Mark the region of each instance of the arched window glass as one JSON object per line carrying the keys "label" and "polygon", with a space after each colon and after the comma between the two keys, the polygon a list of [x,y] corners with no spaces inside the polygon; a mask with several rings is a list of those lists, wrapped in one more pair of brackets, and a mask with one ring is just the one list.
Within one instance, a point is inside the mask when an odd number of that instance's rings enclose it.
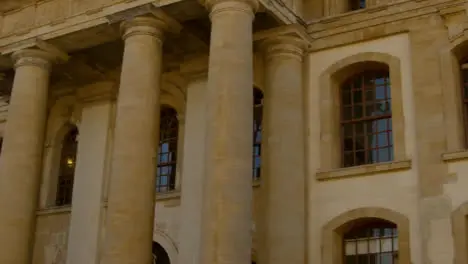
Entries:
{"label": "arched window glass", "polygon": [[392,130],[391,89],[388,71],[366,71],[349,78],[342,87],[341,92],[341,122],[342,144],[342,166],[346,167],[383,162],[392,161],[394,157]]}
{"label": "arched window glass", "polygon": [[57,206],[71,205],[72,201],[72,197],[74,178],[76,163],[76,159],[78,143],[78,129],[74,126],[65,136],[62,143],[62,147],[60,160],[57,190],[56,201]]}
{"label": "arched window glass", "polygon": [[397,226],[390,222],[372,218],[359,221],[347,232],[345,233],[343,238],[344,248],[344,264],[396,264],[398,259],[398,233]]}
{"label": "arched window glass", "polygon": [[168,107],[164,107],[161,109],[160,122],[160,133],[158,154],[157,177],[157,181],[156,186],[157,192],[167,192],[175,189],[176,173],[177,156],[178,134],[179,125],[177,117],[177,112],[172,108]]}
{"label": "arched window glass", "polygon": [[152,264],[170,264],[170,259],[168,254],[164,248],[158,243],[153,241],[152,252]]}
{"label": "arched window glass", "polygon": [[261,90],[254,88],[254,115],[253,119],[254,123],[253,126],[253,179],[257,181],[260,177],[261,171],[261,153],[262,131],[263,107],[263,94]]}
{"label": "arched window glass", "polygon": [[366,8],[366,0],[349,0],[349,7],[350,11],[353,11]]}
{"label": "arched window glass", "polygon": [[465,135],[465,147],[468,147],[468,63],[465,62],[461,67],[462,87],[462,96],[463,112]]}

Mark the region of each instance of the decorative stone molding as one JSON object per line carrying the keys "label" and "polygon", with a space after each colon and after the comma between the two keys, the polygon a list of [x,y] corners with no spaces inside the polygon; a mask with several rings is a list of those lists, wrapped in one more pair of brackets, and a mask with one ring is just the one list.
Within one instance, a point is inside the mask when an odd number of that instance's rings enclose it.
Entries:
{"label": "decorative stone molding", "polygon": [[447,30],[448,34],[448,38],[451,42],[461,37],[467,33],[468,25],[468,17],[466,11],[464,7],[459,5],[454,5],[452,6],[446,6],[439,8],[439,13]]}
{"label": "decorative stone molding", "polygon": [[210,11],[210,20],[214,16],[218,15],[222,13],[231,11],[244,12],[252,16],[252,20],[254,17],[254,15],[258,10],[260,6],[259,2],[256,0],[201,0],[202,4]]}
{"label": "decorative stone molding", "polygon": [[283,26],[275,28],[262,31],[255,33],[253,38],[255,42],[259,42],[268,41],[277,37],[286,36],[291,36],[295,37],[299,39],[306,45],[310,44],[313,40],[306,31],[306,30],[302,25],[298,24],[291,24],[289,25]]}
{"label": "decorative stone molding", "polygon": [[179,33],[182,29],[182,25],[174,19],[165,13],[154,3],[140,6],[122,11],[108,16],[109,23],[113,23],[122,22],[121,28],[123,37],[125,39],[131,36],[144,34],[145,35],[151,35],[156,37],[162,41],[163,32]]}
{"label": "decorative stone molding", "polygon": [[364,207],[345,212],[334,218],[325,225],[322,229],[322,259],[321,264],[339,264],[343,263],[342,259],[343,245],[343,236],[350,226],[356,221],[367,218],[377,218],[391,222],[397,225],[398,231],[398,244],[399,254],[398,264],[411,264],[410,249],[410,223],[408,218],[404,215],[389,209],[377,207]]}
{"label": "decorative stone molding", "polygon": [[442,158],[443,161],[448,162],[452,162],[466,160],[468,159],[468,150],[461,150],[459,151],[443,153],[441,158]]}
{"label": "decorative stone molding", "polygon": [[49,71],[54,63],[59,63],[68,61],[69,57],[66,53],[62,51],[58,48],[46,42],[39,39],[35,39],[32,41],[30,41],[25,45],[13,48],[0,50],[0,54],[7,55],[11,55],[14,63],[14,67],[16,68],[27,65],[33,65]]}
{"label": "decorative stone molding", "polygon": [[178,245],[165,230],[165,228],[161,228],[161,223],[155,223],[156,226],[153,233],[153,240],[162,246],[168,255],[170,260],[170,263],[177,263],[177,257],[179,252],[178,249]]}
{"label": "decorative stone molding", "polygon": [[71,206],[58,206],[54,207],[50,207],[42,209],[37,210],[36,215],[38,216],[42,216],[42,215],[46,216],[49,215],[66,214],[70,214],[72,209]]}
{"label": "decorative stone molding", "polygon": [[316,176],[318,180],[331,180],[341,178],[355,177],[362,176],[366,176],[376,174],[407,170],[411,169],[412,164],[411,160],[406,160],[402,161],[398,161],[381,163],[358,166],[345,168],[341,168],[328,171],[319,171]]}
{"label": "decorative stone molding", "polygon": [[148,35],[152,36],[156,38],[161,42],[163,41],[164,32],[168,27],[164,22],[158,19],[151,17],[138,17],[122,22],[121,29],[123,33],[123,39],[125,40],[132,36],[139,35]]}
{"label": "decorative stone molding", "polygon": [[47,71],[51,71],[51,64],[54,58],[48,53],[40,50],[30,49],[27,49],[15,52],[12,56],[14,63],[14,67],[16,68],[24,66],[36,66],[41,68]]}

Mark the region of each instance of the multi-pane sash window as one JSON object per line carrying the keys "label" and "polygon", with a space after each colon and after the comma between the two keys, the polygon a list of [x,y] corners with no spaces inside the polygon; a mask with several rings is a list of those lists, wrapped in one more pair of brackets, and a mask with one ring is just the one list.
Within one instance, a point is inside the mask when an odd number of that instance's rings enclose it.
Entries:
{"label": "multi-pane sash window", "polygon": [[156,184],[156,192],[166,192],[168,191],[175,190],[177,157],[177,152],[179,123],[177,117],[177,112],[172,108],[164,107],[161,109],[160,122],[160,135],[158,153],[157,175]]}
{"label": "multi-pane sash window", "polygon": [[349,7],[350,11],[352,11],[366,8],[366,0],[349,0]]}
{"label": "multi-pane sash window", "polygon": [[78,143],[78,130],[75,126],[67,133],[63,140],[61,154],[58,181],[56,199],[56,205],[59,206],[70,205],[72,201],[73,186],[74,182],[74,178],[76,163],[76,159]]}
{"label": "multi-pane sash window", "polygon": [[253,129],[253,180],[257,180],[260,178],[261,170],[261,153],[262,131],[263,107],[263,93],[255,87],[254,89],[254,113],[253,122],[254,120]]}
{"label": "multi-pane sash window", "polygon": [[391,90],[391,88],[388,71],[367,71],[356,75],[347,80],[341,88],[341,124],[342,146],[342,166],[346,167],[390,161],[394,159],[394,154],[392,132]]}
{"label": "multi-pane sash window", "polygon": [[462,85],[462,95],[463,111],[465,139],[465,147],[468,147],[468,63],[464,63],[466,64],[463,64],[461,69]]}
{"label": "multi-pane sash window", "polygon": [[359,225],[351,229],[344,237],[344,264],[396,264],[398,259],[398,234],[396,225],[392,223],[379,220],[374,220],[363,225]]}

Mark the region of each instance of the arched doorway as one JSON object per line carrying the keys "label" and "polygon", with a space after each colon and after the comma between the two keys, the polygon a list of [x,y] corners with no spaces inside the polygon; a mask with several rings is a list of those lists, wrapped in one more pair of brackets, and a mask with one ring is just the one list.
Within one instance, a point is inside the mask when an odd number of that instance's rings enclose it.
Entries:
{"label": "arched doorway", "polygon": [[169,256],[165,249],[158,243],[153,241],[152,249],[153,255],[153,260],[152,264],[171,264]]}

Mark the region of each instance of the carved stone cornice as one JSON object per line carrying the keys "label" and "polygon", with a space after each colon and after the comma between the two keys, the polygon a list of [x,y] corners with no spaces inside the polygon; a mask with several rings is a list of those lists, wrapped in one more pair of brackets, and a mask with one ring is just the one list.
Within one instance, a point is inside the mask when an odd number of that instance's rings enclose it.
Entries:
{"label": "carved stone cornice", "polygon": [[447,6],[438,9],[439,14],[445,27],[447,28],[448,38],[450,42],[452,42],[463,36],[467,34],[468,24],[468,15],[466,10],[464,6],[458,5],[451,6]]}

